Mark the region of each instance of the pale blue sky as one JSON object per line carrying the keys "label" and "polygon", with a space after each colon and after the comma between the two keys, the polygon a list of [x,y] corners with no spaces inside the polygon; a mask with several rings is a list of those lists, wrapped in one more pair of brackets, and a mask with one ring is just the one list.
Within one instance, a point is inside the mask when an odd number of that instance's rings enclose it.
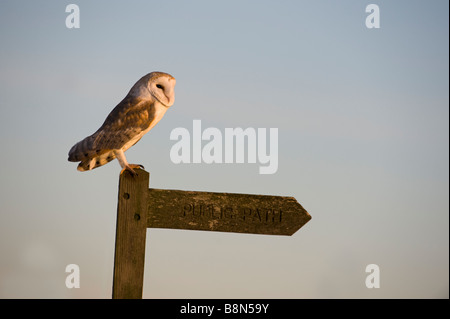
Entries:
{"label": "pale blue sky", "polygon": [[[111,293],[119,164],[115,161],[89,173],[76,172],[76,164],[67,162],[67,152],[73,144],[97,130],[107,115],[142,75],[157,70],[171,73],[177,80],[175,103],[160,123],[126,154],[130,162],[142,163],[151,174],[150,186],[157,188],[282,195],[294,196],[314,218],[293,237],[282,237],[152,229],[148,231],[144,298],[448,298],[449,248],[449,138],[448,1],[308,1],[32,1],[0,1],[0,136],[2,148],[0,191],[0,297],[110,298]],[[170,131],[178,126],[192,130],[192,120],[201,119],[203,127],[279,128],[279,167],[276,175],[258,175],[258,164],[173,164],[170,160]],[[65,266],[74,262],[81,268],[81,289],[65,288]],[[365,6],[373,2],[380,6],[381,29],[365,28]],[[374,263],[381,268],[381,289],[365,288],[365,266]],[[80,5],[81,29],[66,29],[66,5],[72,3]]]}

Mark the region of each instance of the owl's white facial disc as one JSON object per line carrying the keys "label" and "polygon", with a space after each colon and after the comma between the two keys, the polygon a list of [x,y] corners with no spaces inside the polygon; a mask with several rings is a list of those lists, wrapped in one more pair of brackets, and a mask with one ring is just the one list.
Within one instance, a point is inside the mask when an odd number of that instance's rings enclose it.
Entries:
{"label": "owl's white facial disc", "polygon": [[161,73],[157,76],[151,77],[148,83],[148,87],[150,92],[153,97],[157,99],[160,103],[167,107],[173,106],[175,99],[175,94],[174,89],[176,82],[175,78],[174,78],[168,74],[161,74]]}

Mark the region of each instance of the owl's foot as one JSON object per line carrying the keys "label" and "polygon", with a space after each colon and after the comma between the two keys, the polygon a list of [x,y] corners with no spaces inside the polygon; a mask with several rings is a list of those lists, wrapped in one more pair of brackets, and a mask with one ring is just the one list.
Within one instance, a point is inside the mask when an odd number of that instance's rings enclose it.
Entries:
{"label": "owl's foot", "polygon": [[128,171],[132,177],[134,177],[138,175],[134,170],[135,169],[144,169],[144,166],[139,164],[128,164],[122,169],[120,174],[125,173],[123,172]]}

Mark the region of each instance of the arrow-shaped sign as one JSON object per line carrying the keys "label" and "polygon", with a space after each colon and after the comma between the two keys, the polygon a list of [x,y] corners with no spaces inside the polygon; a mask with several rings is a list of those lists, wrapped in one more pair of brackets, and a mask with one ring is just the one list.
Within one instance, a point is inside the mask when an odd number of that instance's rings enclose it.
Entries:
{"label": "arrow-shaped sign", "polygon": [[149,189],[147,197],[148,208],[147,219],[147,228],[161,228],[195,230],[276,235],[292,235],[312,218],[307,211],[292,197],[207,192],[154,189]]}
{"label": "arrow-shaped sign", "polygon": [[312,218],[293,197],[188,191],[155,189],[149,189],[149,173],[138,168],[136,177],[129,174],[121,174],[119,182],[113,288],[113,298],[142,298],[145,254],[146,232],[147,228],[160,228],[213,231],[275,235],[292,235]]}

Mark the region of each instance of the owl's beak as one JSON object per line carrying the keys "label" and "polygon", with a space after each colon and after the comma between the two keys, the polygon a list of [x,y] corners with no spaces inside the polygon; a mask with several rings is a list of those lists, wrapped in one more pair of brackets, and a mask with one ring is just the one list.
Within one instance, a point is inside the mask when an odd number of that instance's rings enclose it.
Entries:
{"label": "owl's beak", "polygon": [[165,94],[168,101],[168,107],[172,106],[174,104],[175,100],[175,94],[174,89],[176,82],[175,78],[171,78],[170,80],[169,78],[169,82],[173,82],[173,86],[172,84],[170,90],[167,91],[167,95],[165,91]]}
{"label": "owl's beak", "polygon": [[166,97],[168,101],[168,105],[167,106],[169,107],[173,105],[175,101],[175,99],[174,90],[172,90],[168,92],[167,93]]}

